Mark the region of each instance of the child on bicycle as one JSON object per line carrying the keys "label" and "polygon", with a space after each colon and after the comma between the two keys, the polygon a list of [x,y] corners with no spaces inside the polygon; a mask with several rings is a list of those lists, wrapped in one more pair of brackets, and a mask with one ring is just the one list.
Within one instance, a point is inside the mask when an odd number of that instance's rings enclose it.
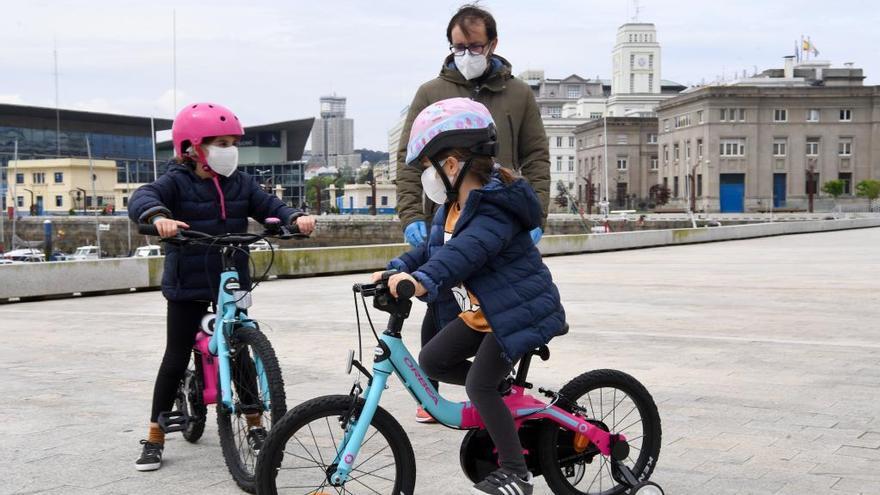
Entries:
{"label": "child on bicycle", "polygon": [[556,287],[529,233],[542,222],[542,208],[532,187],[492,160],[496,151],[495,126],[491,115],[484,105],[466,98],[451,98],[429,105],[414,120],[408,147],[407,165],[423,167],[422,182],[426,197],[441,205],[433,220],[427,242],[390,262],[388,268],[401,271],[388,279],[393,296],[401,279],[415,283],[416,295],[429,304],[440,331],[422,347],[418,362],[432,379],[465,386],[468,397],[478,410],[497,449],[501,467],[473,486],[472,493],[497,495],[532,494],[533,487],[511,413],[503,401],[499,388],[520,356],[564,332],[565,316]]}
{"label": "child on bicycle", "polygon": [[[247,233],[249,216],[261,222],[270,217],[276,217],[296,225],[300,232],[308,234],[314,230],[315,220],[262,190],[254,178],[243,172],[237,172],[238,156],[237,144],[244,131],[236,115],[226,107],[212,103],[197,103],[186,106],[173,121],[172,136],[176,158],[169,163],[167,171],[152,183],[141,187],[131,197],[128,210],[131,221],[155,225],[161,237],[174,237],[180,228],[190,228],[210,234]],[[161,292],[167,300],[167,338],[165,351],[155,383],[147,438],[141,441],[143,449],[134,466],[141,472],[160,469],[164,446],[164,433],[157,421],[161,413],[171,411],[178,386],[184,376],[202,318],[215,298],[222,262],[219,252],[202,247],[180,247],[167,243]],[[259,414],[248,414],[248,444],[257,451],[266,435]],[[236,264],[244,287],[250,286],[247,252],[236,253]]]}

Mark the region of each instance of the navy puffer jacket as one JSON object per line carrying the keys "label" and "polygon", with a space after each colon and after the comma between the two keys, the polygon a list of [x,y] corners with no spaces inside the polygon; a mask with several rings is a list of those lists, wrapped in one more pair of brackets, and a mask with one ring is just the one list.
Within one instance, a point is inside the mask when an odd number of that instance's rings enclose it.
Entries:
{"label": "navy puffer jacket", "polygon": [[461,283],[476,297],[507,359],[514,362],[527,352],[546,343],[555,336],[564,333],[565,315],[556,286],[529,234],[530,230],[541,225],[543,218],[542,208],[533,189],[522,178],[505,186],[496,175],[487,185],[480,189],[471,191],[450,240],[443,242],[447,207],[441,207],[434,216],[428,240],[425,244],[391,261],[388,267],[410,273],[428,290],[422,299],[431,304],[438,327],[442,328],[457,317],[461,311],[450,290]]}
{"label": "navy puffer jacket", "polygon": [[[285,205],[280,199],[263,191],[252,176],[240,171],[227,178],[220,176],[219,181],[225,201],[226,219],[221,218],[220,196],[213,181],[197,177],[191,166],[171,162],[166,173],[154,182],[141,187],[131,196],[128,207],[129,217],[133,222],[150,223],[155,216],[160,215],[187,223],[191,229],[214,235],[247,232],[249,216],[262,223],[269,217],[276,217],[291,223],[301,212]],[[218,248],[195,246],[181,247],[166,243],[166,253],[162,283],[162,293],[170,301],[216,300],[219,279],[222,263]],[[244,288],[251,286],[247,253],[240,252],[235,255],[236,265]]]}

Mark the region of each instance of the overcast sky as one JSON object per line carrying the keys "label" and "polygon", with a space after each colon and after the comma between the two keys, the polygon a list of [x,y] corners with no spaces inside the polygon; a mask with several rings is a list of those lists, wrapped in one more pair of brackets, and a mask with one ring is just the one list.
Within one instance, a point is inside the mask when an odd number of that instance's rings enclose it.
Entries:
{"label": "overcast sky", "polygon": [[[177,103],[216,101],[231,107],[247,126],[318,115],[318,97],[334,93],[348,98],[348,116],[355,119],[355,146],[387,150],[387,133],[422,82],[434,77],[448,51],[444,28],[461,1],[310,0],[276,1],[104,0],[78,1],[1,0],[0,15],[0,101],[54,107],[53,41],[57,39],[61,107],[172,118],[172,11],[177,10]],[[793,53],[796,39],[809,34],[823,58],[839,66],[848,61],[865,70],[867,84],[880,84],[880,10],[868,0],[729,1],[699,0],[642,0],[640,21],[656,23],[662,50],[662,78],[693,85],[725,74],[781,66],[783,56]],[[573,73],[589,78],[609,77],[616,29],[634,14],[632,1],[553,0],[547,1],[497,0],[483,2],[494,14],[499,24],[499,53],[512,61],[515,75],[528,68],[544,69],[547,77],[564,77]]]}

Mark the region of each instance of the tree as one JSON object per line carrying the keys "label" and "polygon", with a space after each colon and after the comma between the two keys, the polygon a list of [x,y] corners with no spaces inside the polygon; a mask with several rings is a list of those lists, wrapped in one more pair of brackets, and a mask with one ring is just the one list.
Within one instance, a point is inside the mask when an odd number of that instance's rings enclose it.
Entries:
{"label": "tree", "polygon": [[564,209],[568,207],[568,197],[567,190],[564,183],[561,181],[557,181],[557,195],[555,198],[555,202],[557,206]]}
{"label": "tree", "polygon": [[670,191],[668,187],[661,184],[656,184],[649,189],[649,197],[654,201],[657,206],[661,206],[669,202],[670,195]]}
{"label": "tree", "polygon": [[[310,178],[306,183],[306,196],[308,204],[317,209],[317,193],[319,189],[322,194],[322,209],[326,210],[335,205],[330,205],[326,204],[327,195],[325,191],[330,184],[334,184],[336,182],[337,178],[330,176],[318,176]],[[321,213],[316,211],[317,215]]]}
{"label": "tree", "polygon": [[837,201],[838,197],[844,193],[846,185],[845,181],[839,179],[835,180],[831,180],[824,183],[821,190],[825,193],[833,197],[835,205],[835,209],[837,209]]}
{"label": "tree", "polygon": [[869,211],[873,202],[873,201],[880,197],[880,180],[872,179],[867,179],[859,182],[856,186],[856,190],[857,196],[867,198],[869,202]]}

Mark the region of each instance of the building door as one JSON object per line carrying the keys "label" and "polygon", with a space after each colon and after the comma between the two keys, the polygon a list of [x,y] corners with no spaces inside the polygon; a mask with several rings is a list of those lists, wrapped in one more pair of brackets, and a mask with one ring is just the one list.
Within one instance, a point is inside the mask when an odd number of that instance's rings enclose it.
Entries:
{"label": "building door", "polygon": [[43,196],[36,196],[36,214],[38,215],[42,215],[43,213],[44,203]]}
{"label": "building door", "polygon": [[623,182],[617,182],[617,205],[622,208],[626,207],[627,189],[627,183]]}
{"label": "building door", "polygon": [[723,213],[736,213],[744,211],[744,206],[745,174],[720,174],[720,211]]}
{"label": "building door", "polygon": [[773,176],[773,208],[780,208],[785,206],[786,198],[786,173],[775,173]]}

